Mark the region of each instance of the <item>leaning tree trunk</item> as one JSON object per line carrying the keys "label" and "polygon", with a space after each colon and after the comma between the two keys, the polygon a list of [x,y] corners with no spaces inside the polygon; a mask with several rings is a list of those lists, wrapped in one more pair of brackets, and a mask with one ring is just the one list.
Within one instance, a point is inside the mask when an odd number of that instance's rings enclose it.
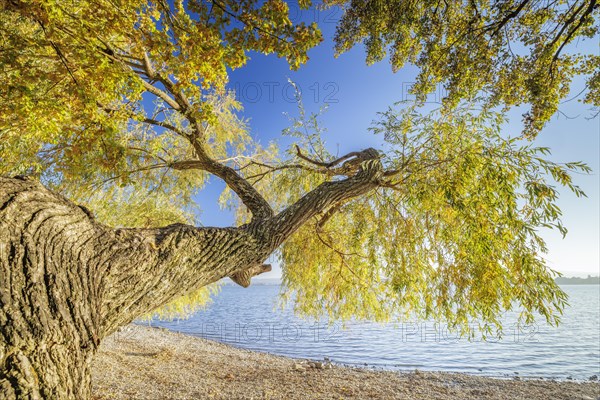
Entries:
{"label": "leaning tree trunk", "polygon": [[324,183],[280,214],[236,228],[200,228],[180,224],[154,229],[113,229],[95,222],[87,211],[29,178],[0,178],[0,399],[86,399],[91,396],[90,361],[101,340],[121,326],[187,292],[229,276],[245,287],[249,284],[249,277],[267,269],[262,264],[272,251],[308,219],[339,202],[366,192],[376,186],[377,172],[361,170],[354,176],[342,181]]}
{"label": "leaning tree trunk", "polygon": [[0,399],[24,398],[83,399],[90,397],[90,359],[102,338],[141,314],[150,311],[187,291],[210,283],[234,273],[242,267],[256,265],[264,259],[266,250],[252,235],[241,229],[197,228],[184,225],[174,225],[160,229],[110,229],[97,223],[82,209],[31,180],[0,178]]}

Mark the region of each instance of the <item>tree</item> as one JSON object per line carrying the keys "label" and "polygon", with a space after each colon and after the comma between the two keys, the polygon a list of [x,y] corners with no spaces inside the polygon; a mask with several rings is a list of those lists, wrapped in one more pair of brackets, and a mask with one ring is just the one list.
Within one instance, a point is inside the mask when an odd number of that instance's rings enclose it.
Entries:
{"label": "tree", "polygon": [[[292,24],[286,3],[280,0],[254,1],[80,1],[75,3],[5,0],[0,20],[2,80],[0,110],[0,169],[5,175],[29,175],[0,179],[0,393],[5,398],[88,398],[90,394],[89,362],[101,340],[120,326],[186,295],[192,300],[203,296],[203,288],[228,276],[245,287],[253,276],[269,269],[263,262],[276,251],[281,258],[288,294],[295,293],[300,312],[383,319],[416,311],[420,316],[442,318],[467,333],[469,319],[478,318],[487,331],[497,327],[501,311],[521,306],[523,318],[530,320],[536,312],[555,323],[566,300],[540,256],[546,249],[536,230],[543,227],[562,227],[552,179],[582,194],[571,182],[570,172],[588,168],[579,163],[559,165],[542,158],[549,150],[500,135],[502,116],[469,101],[431,115],[421,115],[413,108],[383,112],[373,130],[384,135],[386,152],[368,149],[336,157],[326,151],[316,116],[302,112],[287,133],[296,140],[285,156],[272,144],[264,148],[251,139],[237,103],[225,89],[228,68],[242,67],[250,51],[278,54],[296,68],[307,60],[307,51],[322,40],[316,25]],[[212,174],[228,185],[222,200],[236,206],[240,224],[229,229],[193,226],[193,196]]]}
{"label": "tree", "polygon": [[596,107],[600,105],[600,55],[572,53],[568,44],[596,37],[599,28],[597,18],[600,13],[600,5],[597,0],[559,1],[524,0],[492,1],[486,0],[414,2],[395,0],[389,1],[327,0],[327,4],[337,4],[346,8],[335,37],[336,51],[342,53],[361,41],[365,43],[368,63],[380,62],[388,52],[392,68],[396,71],[409,62],[419,67],[419,74],[413,92],[421,102],[442,83],[447,93],[442,103],[451,110],[463,99],[486,94],[484,104],[489,108],[531,104],[531,109],[524,115],[525,135],[535,137],[558,108],[560,101],[568,95],[572,76],[580,74],[587,75],[587,92],[583,101]]}

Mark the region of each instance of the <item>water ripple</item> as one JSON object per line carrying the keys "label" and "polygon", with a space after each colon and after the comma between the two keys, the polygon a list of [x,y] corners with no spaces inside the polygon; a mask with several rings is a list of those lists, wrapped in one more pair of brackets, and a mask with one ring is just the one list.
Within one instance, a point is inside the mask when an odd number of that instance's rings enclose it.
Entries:
{"label": "water ripple", "polygon": [[506,314],[505,319],[508,334],[501,340],[492,342],[458,340],[430,322],[395,324],[380,324],[365,322],[349,322],[346,327],[321,321],[317,323],[298,318],[289,310],[275,309],[279,287],[264,285],[244,289],[227,285],[208,308],[183,321],[152,321],[152,324],[188,334],[228,343],[239,347],[298,358],[321,359],[325,357],[342,364],[402,370],[417,369],[462,372],[500,376],[506,376],[517,373],[521,376],[586,379],[592,375],[600,375],[600,294],[598,286],[565,286],[571,306],[565,310],[562,325],[557,328],[543,324],[511,329],[516,319],[514,315]]}

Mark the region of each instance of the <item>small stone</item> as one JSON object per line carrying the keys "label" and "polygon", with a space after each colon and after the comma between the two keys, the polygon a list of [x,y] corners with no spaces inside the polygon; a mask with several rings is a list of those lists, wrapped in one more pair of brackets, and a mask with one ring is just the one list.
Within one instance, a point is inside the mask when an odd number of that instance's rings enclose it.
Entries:
{"label": "small stone", "polygon": [[314,362],[313,365],[314,363],[314,368],[319,369],[324,369],[324,363],[320,362]]}
{"label": "small stone", "polygon": [[293,369],[297,371],[305,371],[305,366],[299,363],[298,363],[294,364],[294,365]]}
{"label": "small stone", "polygon": [[308,365],[308,367],[313,368],[317,367],[315,366],[317,365],[313,362],[309,362]]}
{"label": "small stone", "polygon": [[571,376],[569,376],[565,379],[569,380],[573,380],[573,377]]}
{"label": "small stone", "polygon": [[593,375],[589,377],[589,380],[592,381],[598,381],[598,375]]}

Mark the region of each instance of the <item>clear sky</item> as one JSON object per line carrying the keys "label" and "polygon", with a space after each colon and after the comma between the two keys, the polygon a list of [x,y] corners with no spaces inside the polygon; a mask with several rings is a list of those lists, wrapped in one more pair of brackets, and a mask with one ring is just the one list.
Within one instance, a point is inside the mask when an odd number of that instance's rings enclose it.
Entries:
{"label": "clear sky", "polygon": [[[333,55],[333,33],[340,14],[339,10],[313,11],[302,11],[292,6],[292,20],[316,21],[323,31],[325,42],[309,52],[310,61],[296,72],[290,71],[285,60],[253,53],[247,65],[231,74],[229,87],[236,90],[237,96],[244,106],[243,116],[249,118],[252,135],[263,144],[281,137],[281,130],[289,125],[285,112],[295,115],[296,107],[293,97],[293,88],[287,83],[289,77],[301,88],[306,109],[315,111],[326,103],[330,107],[322,119],[322,125],[328,129],[326,140],[333,152],[345,153],[369,147],[379,147],[380,140],[366,130],[379,113],[395,102],[408,99],[406,91],[414,80],[415,67],[406,67],[394,75],[387,60],[371,66],[365,65],[364,50],[360,45],[336,59]],[[600,118],[588,119],[592,114],[590,107],[572,99],[562,104],[559,112],[537,138],[534,144],[551,147],[554,162],[584,161],[594,170],[591,175],[575,177],[575,183],[581,186],[589,197],[581,199],[562,189],[559,204],[564,213],[563,221],[569,232],[564,240],[557,231],[542,232],[550,250],[546,258],[550,267],[570,276],[598,275],[600,271]],[[219,209],[216,201],[223,184],[214,180],[197,198],[203,211],[200,218],[204,225],[227,226],[234,222],[231,213]],[[514,136],[519,132],[522,109],[510,112],[510,122],[505,128],[505,132]],[[596,39],[578,43],[573,49],[586,53],[599,51],[599,43]],[[571,89],[573,96],[585,89],[583,79],[577,79]],[[276,267],[267,277],[278,277],[281,271]],[[442,95],[441,90],[430,97],[434,101]]]}

